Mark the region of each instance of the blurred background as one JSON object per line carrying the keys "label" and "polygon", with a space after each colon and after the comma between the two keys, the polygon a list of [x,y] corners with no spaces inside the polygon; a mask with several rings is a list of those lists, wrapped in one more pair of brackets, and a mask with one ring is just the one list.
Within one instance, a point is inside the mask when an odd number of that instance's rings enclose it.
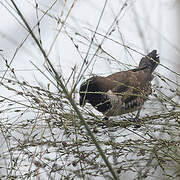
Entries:
{"label": "blurred background", "polygon": [[[141,57],[136,51],[145,54],[153,49],[157,49],[161,57],[161,63],[169,68],[178,70],[179,64],[178,57],[179,59],[179,38],[178,34],[179,30],[179,1],[162,0],[158,1],[118,1],[108,2],[101,17],[101,12],[105,2],[103,0],[99,0],[98,3],[91,1],[45,1],[24,1],[16,2],[29,24],[38,37],[41,41],[44,49],[48,52],[53,64],[59,66],[63,69],[63,75],[67,77],[74,66],[80,67],[83,62],[82,57],[86,56],[90,41],[97,27],[96,40],[92,43],[88,57],[90,60],[96,50],[98,45],[103,42],[102,48],[120,63],[136,65]],[[0,32],[1,38],[0,47],[3,51],[2,55],[12,61],[12,65],[19,75],[23,74],[27,78],[31,79],[30,74],[32,75],[37,72],[31,70],[34,68],[30,62],[43,67],[45,61],[41,58],[37,47],[12,6],[11,2],[2,0],[0,8],[1,25]],[[101,50],[99,53],[103,58],[98,58],[91,73],[106,73],[115,72],[119,67],[108,61],[108,55]],[[5,67],[2,59],[1,72]],[[73,42],[78,45],[79,54]],[[134,49],[130,51],[126,46]],[[109,37],[103,41],[104,36]],[[164,68],[160,67],[160,70],[164,71]],[[91,70],[87,70],[87,74],[89,74]],[[166,69],[164,73],[169,73]],[[100,65],[101,70],[98,69]],[[39,26],[37,26],[39,20]],[[65,24],[61,24],[65,21]]]}
{"label": "blurred background", "polygon": [[[158,114],[160,123],[164,118],[164,124],[160,124],[152,133],[150,126],[138,133],[143,136],[149,133],[157,140],[163,138],[171,140],[177,137],[179,129],[175,126],[176,130],[173,136],[162,130],[166,121],[164,114],[178,112],[179,108],[180,46],[180,20],[180,0],[153,0],[149,1],[139,0],[115,0],[111,1],[105,0],[23,0],[19,1],[14,0],[15,3],[46,53],[49,59],[78,104],[78,92],[80,84],[86,79],[96,74],[105,76],[115,72],[128,69],[137,66],[141,57],[156,48],[160,56],[160,64],[156,70],[151,101],[146,105],[143,115],[147,117],[148,113],[154,117]],[[0,92],[1,148],[2,156],[0,162],[0,172],[2,178],[19,178],[74,179],[91,179],[95,178],[110,179],[107,169],[101,170],[99,163],[97,175],[93,174],[96,166],[86,162],[89,166],[83,162],[85,155],[78,156],[81,160],[77,161],[76,156],[66,155],[75,147],[80,155],[80,151],[77,146],[67,146],[67,142],[72,145],[82,134],[72,133],[73,128],[70,120],[74,119],[78,121],[73,109],[68,103],[65,96],[57,86],[54,76],[41,52],[15,8],[11,0],[0,0],[0,7],[0,75],[1,81]],[[136,179],[178,178],[179,164],[175,166],[176,170],[172,174],[172,168],[168,173],[163,170],[167,167],[160,162],[153,164],[154,168],[143,171],[144,163],[149,165],[154,151],[154,144],[152,143],[146,157],[142,161],[141,165],[131,165],[131,159],[134,163],[134,155],[127,155],[129,164],[120,165],[126,159],[126,155],[115,161],[121,178]],[[98,137],[102,142],[110,138],[112,142],[127,142],[126,140],[133,138],[137,140],[140,135],[135,136],[131,130],[121,128],[119,133],[113,134],[102,130]],[[102,116],[89,107],[85,110],[81,109],[89,119],[95,116]],[[82,148],[82,153],[87,148],[90,152],[95,149],[93,145],[89,147],[85,143]],[[144,147],[133,147],[133,152],[144,153]],[[61,146],[66,158],[61,154],[56,146]],[[90,167],[88,177],[83,169]],[[173,120],[178,121],[179,116],[173,115]],[[169,130],[175,125],[167,125]],[[110,157],[110,159],[114,158],[114,150]],[[108,150],[112,151],[112,143]],[[52,154],[44,157],[47,152]],[[52,145],[55,140],[57,144]],[[51,162],[50,166],[46,165]]]}

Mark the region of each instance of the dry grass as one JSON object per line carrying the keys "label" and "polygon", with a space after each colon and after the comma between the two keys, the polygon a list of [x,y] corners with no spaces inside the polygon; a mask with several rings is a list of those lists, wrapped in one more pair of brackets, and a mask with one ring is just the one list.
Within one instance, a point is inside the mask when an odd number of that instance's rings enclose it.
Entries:
{"label": "dry grass", "polygon": [[[122,69],[127,69],[132,66],[128,63],[124,63],[119,61],[108,51],[102,46],[108,41],[123,47],[128,56],[133,58],[134,54],[143,54],[129,46],[122,40],[121,44],[110,35],[116,31],[120,34],[118,23],[119,18],[128,5],[125,2],[105,33],[98,31],[100,23],[101,23],[108,1],[105,2],[99,17],[95,30],[88,29],[92,34],[86,36],[80,32],[70,32],[67,30],[69,25],[68,20],[77,2],[74,0],[66,7],[66,0],[60,13],[66,13],[63,20],[52,15],[51,10],[57,2],[56,0],[45,12],[39,6],[37,0],[35,4],[36,15],[38,23],[31,29],[20,10],[15,16],[19,16],[26,27],[29,33],[15,53],[11,61],[7,60],[2,51],[0,54],[6,68],[1,77],[0,85],[4,93],[0,97],[0,128],[1,144],[0,167],[0,178],[5,179],[104,179],[140,179],[150,178],[155,179],[180,179],[180,133],[179,88],[179,84],[174,80],[159,73],[154,74],[156,77],[153,83],[153,93],[146,105],[141,120],[143,126],[139,129],[133,129],[133,123],[127,119],[135,114],[130,114],[115,118],[107,122],[102,119],[103,117],[95,111],[89,106],[83,109],[78,106],[78,88],[83,79],[86,78],[96,70],[95,64],[105,59],[109,64],[118,66]],[[15,61],[17,52],[21,50],[21,47],[26,40],[31,35],[44,58],[40,58],[44,64],[43,68],[32,63],[33,66],[46,80],[45,84],[41,84],[37,76],[36,78],[39,83],[32,83],[25,79],[18,77],[18,73],[11,64]],[[82,62],[81,66],[74,66],[66,78],[58,72],[59,70],[52,62],[50,55],[56,41],[61,34],[65,34],[71,41]],[[40,26],[41,20],[46,16],[59,23],[59,27],[47,53],[47,55],[41,40],[41,30]],[[178,73],[161,64],[160,67],[165,69],[169,73],[174,76],[179,77]],[[88,51],[81,51],[81,46]],[[37,36],[33,30],[38,29]],[[72,33],[76,34],[75,39]],[[38,15],[41,12],[43,16]]]}

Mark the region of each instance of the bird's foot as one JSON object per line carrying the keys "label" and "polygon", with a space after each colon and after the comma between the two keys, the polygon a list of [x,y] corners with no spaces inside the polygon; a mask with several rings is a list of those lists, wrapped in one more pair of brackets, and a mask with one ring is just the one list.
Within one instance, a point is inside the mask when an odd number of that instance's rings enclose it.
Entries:
{"label": "bird's foot", "polygon": [[104,117],[103,120],[106,121],[110,118],[107,117]]}
{"label": "bird's foot", "polygon": [[136,118],[131,118],[128,120],[134,124],[134,128],[137,129],[141,127],[141,125],[140,121],[138,117],[134,117]]}
{"label": "bird's foot", "polygon": [[106,127],[113,127],[114,125],[114,120],[107,117],[104,117],[103,120],[103,124],[104,126],[101,126],[104,127],[105,126]]}
{"label": "bird's foot", "polygon": [[107,126],[107,125],[109,118],[108,117],[104,117],[103,119],[102,117],[102,128],[108,127]]}
{"label": "bird's foot", "polygon": [[137,117],[133,118],[135,123],[134,128],[136,128],[137,129],[141,127],[141,123],[139,119],[140,118],[135,118]]}

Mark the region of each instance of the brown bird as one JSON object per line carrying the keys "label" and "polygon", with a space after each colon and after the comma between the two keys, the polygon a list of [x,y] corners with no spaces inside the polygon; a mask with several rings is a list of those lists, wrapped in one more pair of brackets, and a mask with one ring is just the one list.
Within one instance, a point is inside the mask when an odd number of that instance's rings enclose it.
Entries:
{"label": "brown bird", "polygon": [[146,56],[142,58],[137,68],[119,72],[113,74],[106,77],[96,76],[92,77],[81,84],[80,89],[80,106],[84,106],[86,103],[90,103],[94,108],[100,112],[102,112],[105,117],[115,116],[124,114],[138,110],[138,112],[134,120],[138,120],[141,109],[144,103],[148,98],[152,91],[151,86],[151,82],[153,78],[152,74],[155,69],[160,62],[159,57],[155,49]]}

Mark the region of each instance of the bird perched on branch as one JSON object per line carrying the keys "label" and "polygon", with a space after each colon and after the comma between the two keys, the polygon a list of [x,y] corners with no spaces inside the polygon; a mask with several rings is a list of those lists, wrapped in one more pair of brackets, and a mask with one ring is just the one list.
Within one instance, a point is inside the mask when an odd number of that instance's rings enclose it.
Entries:
{"label": "bird perched on branch", "polygon": [[119,72],[113,74],[106,77],[96,76],[92,77],[81,84],[80,89],[80,106],[84,106],[86,103],[90,103],[95,109],[102,113],[106,118],[111,116],[115,116],[124,114],[138,110],[135,120],[137,121],[139,117],[140,111],[144,103],[148,98],[152,91],[151,86],[151,82],[153,78],[152,74],[155,69],[158,65],[160,61],[156,50],[154,50],[146,56],[142,58],[137,68]]}

